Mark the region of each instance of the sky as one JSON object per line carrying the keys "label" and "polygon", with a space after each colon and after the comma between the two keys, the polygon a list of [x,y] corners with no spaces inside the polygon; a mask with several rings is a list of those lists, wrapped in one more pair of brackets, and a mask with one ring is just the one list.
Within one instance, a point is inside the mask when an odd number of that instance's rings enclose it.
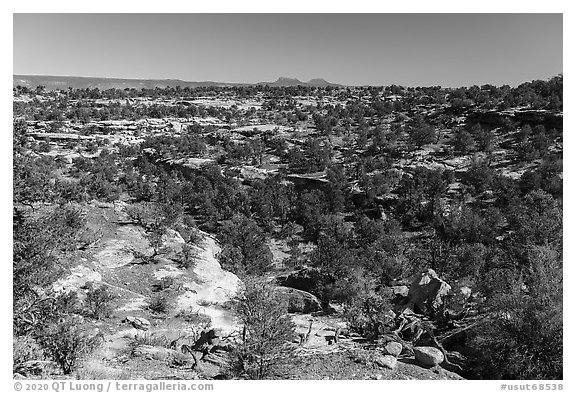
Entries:
{"label": "sky", "polygon": [[331,82],[349,85],[373,85],[440,86],[451,87],[488,84],[513,86],[536,79],[546,79],[563,72],[563,14],[13,14],[13,74],[82,76],[149,79],[180,79],[190,81],[207,81],[256,83],[275,80],[280,76],[293,77],[305,81],[314,78],[323,78]]}

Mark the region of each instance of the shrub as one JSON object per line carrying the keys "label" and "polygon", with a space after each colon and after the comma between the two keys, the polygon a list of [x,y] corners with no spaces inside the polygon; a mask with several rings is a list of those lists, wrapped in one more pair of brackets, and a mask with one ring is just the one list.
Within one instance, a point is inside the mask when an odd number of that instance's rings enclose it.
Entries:
{"label": "shrub", "polygon": [[167,295],[165,294],[159,294],[153,297],[152,297],[150,301],[149,302],[148,307],[151,311],[164,314],[165,313],[166,313],[170,310],[171,306]]}
{"label": "shrub", "polygon": [[97,287],[96,288],[92,282],[87,285],[87,290],[85,302],[86,309],[88,316],[98,320],[104,318],[110,317],[113,310],[113,305],[112,303],[116,298],[115,294],[111,293],[108,287],[104,285]]}
{"label": "shrub", "polygon": [[38,344],[32,337],[28,336],[18,336],[14,337],[13,346],[13,370],[15,373],[19,366],[28,361],[33,360],[44,360],[44,354],[41,347]]}
{"label": "shrub", "polygon": [[462,128],[455,129],[455,134],[451,142],[453,146],[455,152],[460,155],[465,155],[476,150],[476,144],[473,137],[469,132]]}
{"label": "shrub", "polygon": [[207,329],[211,324],[211,318],[207,315],[202,313],[198,310],[194,310],[191,308],[186,310],[181,310],[176,316],[191,324],[202,326]]}
{"label": "shrub", "polygon": [[251,275],[263,273],[269,269],[272,258],[272,254],[266,243],[266,238],[264,233],[254,220],[241,215],[236,215],[230,220],[224,222],[219,234],[219,239],[223,242],[223,246],[221,256],[222,267],[237,274],[246,274]]}
{"label": "shrub", "polygon": [[159,332],[145,332],[143,333],[137,333],[131,341],[130,340],[129,347],[134,348],[143,345],[147,345],[151,346],[169,348],[171,341],[164,335]]}
{"label": "shrub", "polygon": [[186,269],[193,269],[196,265],[197,261],[196,259],[198,252],[189,244],[184,244],[181,251],[178,255],[176,261],[179,268]]}
{"label": "shrub", "polygon": [[435,141],[437,136],[436,130],[429,124],[422,121],[416,120],[414,124],[408,127],[407,131],[410,142],[415,148],[420,148],[425,145],[431,143]]}
{"label": "shrub", "polygon": [[505,379],[563,379],[563,332],[562,309],[562,264],[559,253],[545,246],[538,246],[528,249],[530,267],[522,274],[503,272],[489,277],[493,287],[489,302],[495,312],[496,317],[476,330],[476,335],[472,343],[478,351],[479,356],[476,361],[475,378]]}
{"label": "shrub", "polygon": [[13,316],[18,334],[30,328],[30,323],[25,321],[41,321],[45,319],[42,309],[44,300],[39,289],[43,288],[47,292],[52,283],[64,274],[66,270],[63,258],[70,251],[76,248],[77,240],[85,224],[81,211],[71,206],[63,206],[54,208],[53,212],[30,216],[16,209],[14,213],[13,254],[13,298],[14,308]]}
{"label": "shrub", "polygon": [[385,298],[382,294],[375,291],[376,281],[366,273],[357,270],[347,284],[348,299],[345,304],[344,311],[344,316],[348,323],[350,329],[356,332],[362,336],[369,339],[375,339],[380,335],[386,332],[387,323],[392,322],[388,313],[392,307],[390,300]]}
{"label": "shrub", "polygon": [[60,366],[64,374],[69,374],[76,369],[83,357],[91,353],[102,343],[98,336],[90,335],[88,330],[78,317],[67,316],[58,322],[47,325],[39,336],[38,341],[43,348],[46,354]]}

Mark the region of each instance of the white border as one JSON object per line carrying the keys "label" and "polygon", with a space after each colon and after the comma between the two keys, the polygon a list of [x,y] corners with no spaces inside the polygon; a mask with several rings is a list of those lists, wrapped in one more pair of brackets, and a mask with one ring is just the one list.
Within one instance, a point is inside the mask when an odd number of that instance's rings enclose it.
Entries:
{"label": "white border", "polygon": [[[2,234],[2,280],[3,296],[2,307],[3,323],[0,331],[6,347],[1,360],[1,385],[8,391],[12,391],[11,356],[11,300],[10,258],[11,252],[11,162],[12,96],[12,65],[10,61],[12,52],[12,13],[35,12],[41,13],[68,12],[89,13],[93,12],[126,13],[138,12],[157,13],[184,12],[199,13],[203,12],[246,13],[277,12],[310,13],[414,13],[466,12],[479,13],[564,13],[564,36],[567,43],[564,52],[564,72],[565,92],[564,106],[565,152],[568,152],[564,166],[565,212],[565,261],[564,274],[569,283],[574,275],[574,249],[571,241],[574,233],[571,227],[574,222],[574,209],[571,198],[574,185],[573,176],[574,162],[572,157],[574,137],[572,86],[573,54],[569,47],[575,45],[565,38],[576,37],[574,30],[575,23],[573,10],[568,1],[522,1],[483,0],[475,2],[414,0],[402,2],[378,2],[359,0],[346,2],[297,0],[280,4],[262,1],[238,1],[230,0],[198,3],[193,1],[183,2],[169,0],[157,1],[138,1],[98,0],[89,2],[75,1],[36,0],[32,1],[11,1],[3,5],[0,25],[4,57],[1,89],[2,105],[1,160],[3,192],[1,210]],[[216,391],[237,390],[269,391],[269,389],[319,391],[326,388],[352,391],[398,389],[402,391],[416,389],[421,390],[440,389],[447,392],[467,390],[482,392],[498,391],[502,381],[409,381],[293,381],[289,382],[265,381],[255,383],[245,382],[215,381]],[[564,294],[566,307],[564,316],[565,330],[565,373],[564,390],[570,391],[574,389],[574,375],[569,370],[575,370],[572,352],[574,341],[572,331],[574,313],[571,308],[575,293],[571,285],[566,285]]]}

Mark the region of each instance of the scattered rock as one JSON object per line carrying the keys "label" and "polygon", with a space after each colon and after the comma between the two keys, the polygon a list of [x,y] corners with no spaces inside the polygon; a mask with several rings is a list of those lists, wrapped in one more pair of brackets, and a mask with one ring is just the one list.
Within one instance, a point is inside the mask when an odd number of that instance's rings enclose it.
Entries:
{"label": "scattered rock", "polygon": [[386,353],[395,357],[397,357],[401,354],[403,346],[400,343],[391,341],[392,342],[388,342],[385,346],[384,349]]}
{"label": "scattered rock", "polygon": [[438,349],[434,347],[427,347],[421,346],[423,347],[414,347],[414,352],[416,361],[425,366],[431,367],[436,366],[440,364],[444,361],[444,356],[442,352]]}
{"label": "scattered rock", "polygon": [[389,355],[384,355],[376,358],[374,362],[379,366],[393,370],[397,367],[397,360],[395,356]]}
{"label": "scattered rock", "polygon": [[276,287],[275,292],[282,298],[288,302],[288,312],[293,313],[308,313],[318,311],[322,309],[320,301],[313,295],[307,292],[293,288],[283,287]]}

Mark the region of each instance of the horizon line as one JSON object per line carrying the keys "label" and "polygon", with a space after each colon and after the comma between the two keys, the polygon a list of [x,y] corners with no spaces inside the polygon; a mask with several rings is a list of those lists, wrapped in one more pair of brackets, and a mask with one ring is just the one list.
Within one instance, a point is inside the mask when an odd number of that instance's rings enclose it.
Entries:
{"label": "horizon line", "polygon": [[517,87],[524,83],[540,80],[546,81],[559,76],[563,76],[563,71],[546,78],[538,78],[524,81],[516,85],[512,84],[505,84],[497,85],[490,83],[486,83],[478,84],[474,83],[467,85],[456,86],[430,85],[410,85],[398,83],[380,84],[370,84],[354,85],[328,81],[322,77],[315,77],[307,81],[303,81],[296,77],[280,76],[274,81],[246,82],[237,82],[206,80],[188,80],[176,78],[148,78],[101,76],[58,75],[44,74],[19,74],[13,73],[13,78],[18,76],[25,77],[43,77],[66,78],[102,79],[115,80],[140,81],[177,81],[187,83],[212,83],[238,85],[265,85],[269,83],[274,83],[283,78],[296,80],[305,84],[315,80],[322,80],[333,85],[338,85],[342,87],[369,87],[390,86],[411,87],[415,88],[420,87],[438,87],[448,89],[454,89],[466,87],[489,85],[497,87],[509,86],[512,87]]}

